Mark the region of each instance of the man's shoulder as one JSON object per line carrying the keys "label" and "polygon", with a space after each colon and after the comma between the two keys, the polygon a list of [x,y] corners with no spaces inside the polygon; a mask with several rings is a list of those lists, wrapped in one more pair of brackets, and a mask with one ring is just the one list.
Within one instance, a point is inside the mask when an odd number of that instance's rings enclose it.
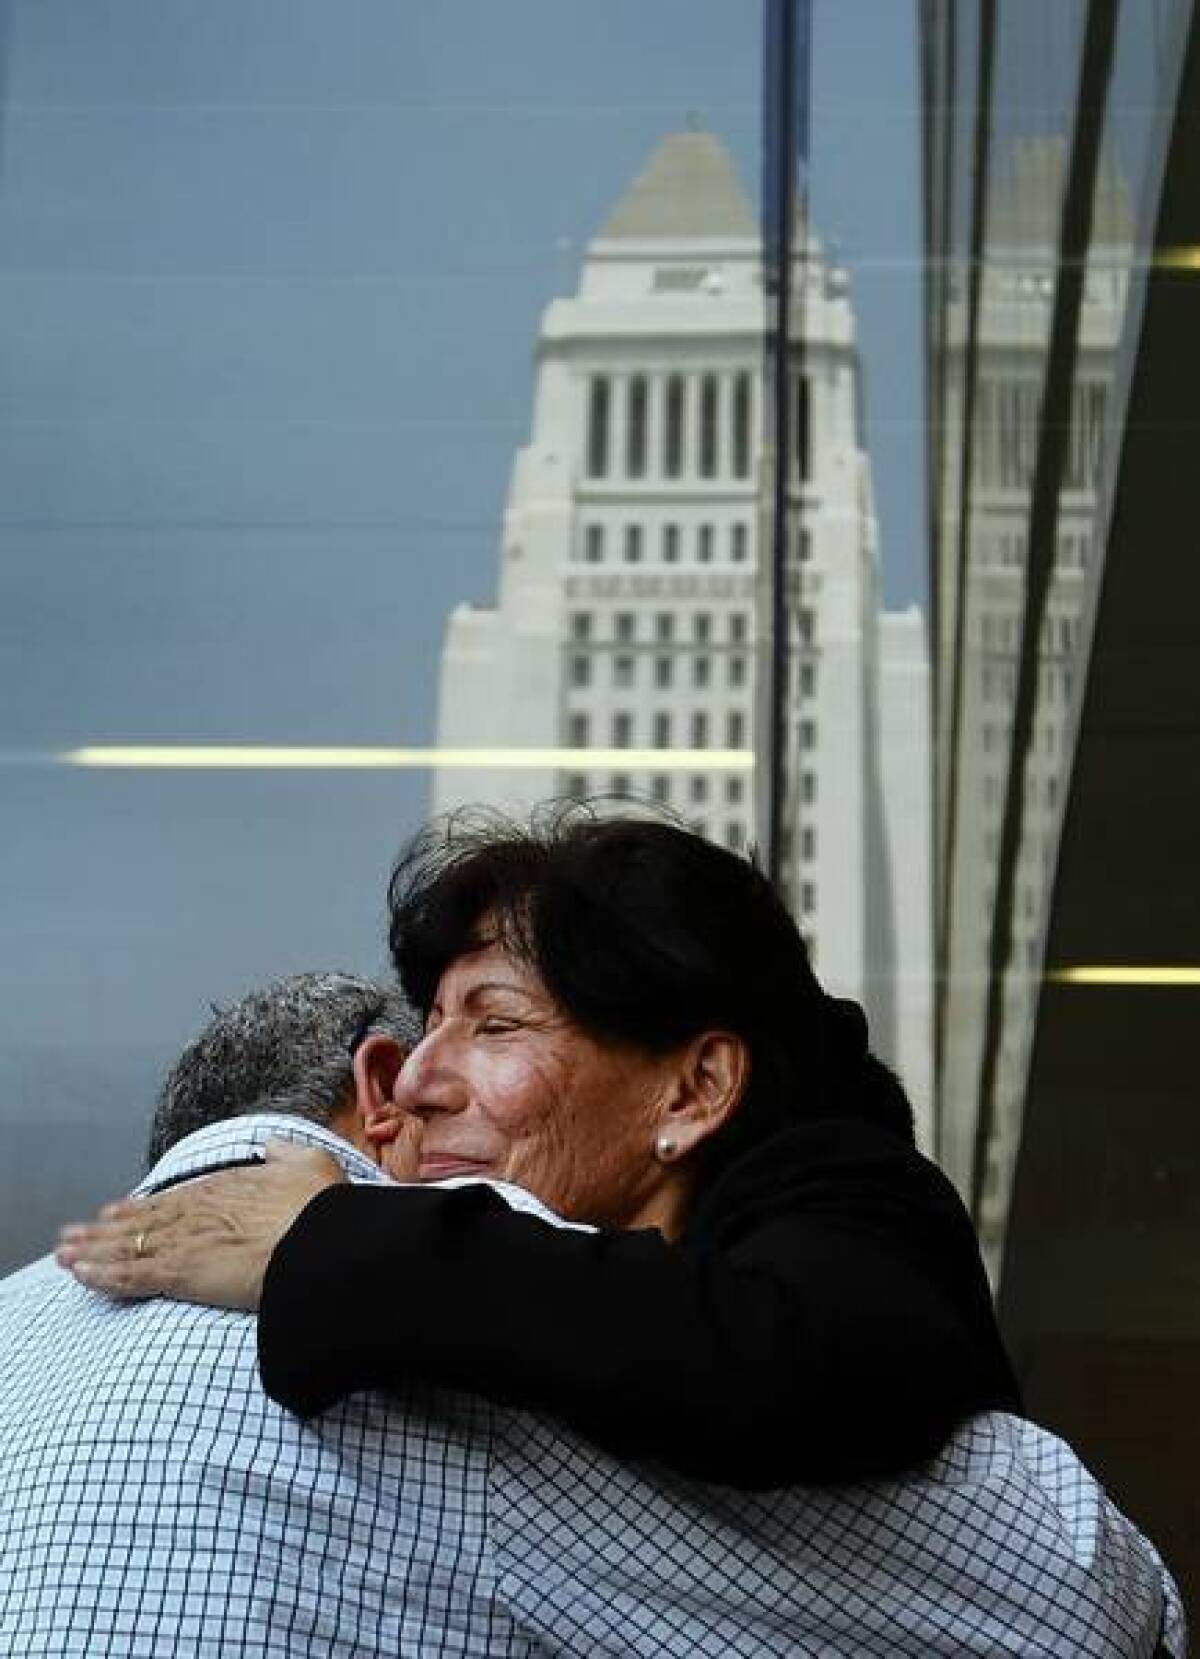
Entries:
{"label": "man's shoulder", "polygon": [[70,1275],[58,1266],[52,1255],[46,1255],[12,1271],[0,1279],[0,1305],[13,1304],[32,1298],[43,1299],[47,1293],[67,1286],[71,1282]]}
{"label": "man's shoulder", "polygon": [[337,1159],[349,1179],[365,1183],[387,1183],[388,1178],[377,1165],[331,1129],[285,1111],[266,1109],[210,1124],[182,1138],[163,1155],[134,1190],[134,1196],[144,1196],[167,1186],[230,1166],[261,1162],[268,1140],[281,1139],[328,1153]]}

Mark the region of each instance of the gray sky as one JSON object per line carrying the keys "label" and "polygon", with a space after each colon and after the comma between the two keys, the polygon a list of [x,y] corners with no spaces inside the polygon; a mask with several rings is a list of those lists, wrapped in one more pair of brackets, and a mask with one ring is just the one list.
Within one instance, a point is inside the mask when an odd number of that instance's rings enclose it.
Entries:
{"label": "gray sky", "polygon": [[[531,351],[541,307],[573,281],[580,250],[660,137],[694,115],[728,141],[752,190],[758,186],[760,12],[746,0],[9,0],[0,161],[0,751],[26,751],[104,741],[429,742],[443,618],[457,600],[492,597],[497,530],[513,451],[528,432]],[[216,997],[298,967],[381,965],[381,890],[389,858],[426,805],[421,776],[105,775],[2,765],[0,1159],[0,1260],[33,1249],[48,1218],[119,1178],[135,1153],[154,1075]],[[816,0],[813,202],[820,233],[837,239],[854,273],[889,598],[903,603],[923,590],[915,52],[911,0]]]}

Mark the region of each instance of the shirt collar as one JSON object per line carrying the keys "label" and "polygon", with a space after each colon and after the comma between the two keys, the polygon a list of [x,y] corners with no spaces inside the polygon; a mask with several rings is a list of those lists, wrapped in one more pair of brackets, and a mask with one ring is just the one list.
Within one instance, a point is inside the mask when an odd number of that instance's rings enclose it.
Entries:
{"label": "shirt collar", "polygon": [[334,1155],[351,1181],[389,1184],[389,1178],[368,1158],[330,1129],[295,1116],[276,1112],[260,1112],[220,1121],[193,1132],[176,1143],[155,1165],[134,1190],[133,1196],[145,1196],[166,1184],[201,1175],[219,1165],[260,1160],[268,1138],[282,1138],[299,1145],[314,1147]]}

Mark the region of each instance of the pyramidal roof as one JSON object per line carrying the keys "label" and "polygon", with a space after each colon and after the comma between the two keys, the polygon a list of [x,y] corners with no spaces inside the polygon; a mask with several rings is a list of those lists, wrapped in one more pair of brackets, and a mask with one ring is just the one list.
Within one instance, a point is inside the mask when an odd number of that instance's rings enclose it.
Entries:
{"label": "pyramidal roof", "polygon": [[[1056,134],[1046,137],[1020,137],[1014,145],[1007,169],[997,180],[990,210],[989,238],[997,244],[1036,247],[1052,259],[1057,253],[1068,162],[1066,140]],[[1093,243],[1128,243],[1134,235],[1134,217],[1127,182],[1108,155],[1101,156],[1093,208]]]}
{"label": "pyramidal roof", "polygon": [[682,131],[666,136],[614,209],[599,234],[599,240],[630,240],[738,238],[753,237],[759,234],[753,207],[728,151],[716,135],[702,131]]}

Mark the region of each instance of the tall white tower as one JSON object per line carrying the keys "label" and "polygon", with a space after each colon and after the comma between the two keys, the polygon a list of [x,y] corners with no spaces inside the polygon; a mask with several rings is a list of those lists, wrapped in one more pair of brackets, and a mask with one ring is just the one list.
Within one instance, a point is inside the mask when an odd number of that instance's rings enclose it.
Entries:
{"label": "tall white tower", "polygon": [[[531,441],[516,456],[505,517],[497,606],[459,606],[450,619],[440,673],[439,746],[570,749],[538,771],[440,770],[434,777],[434,811],[481,800],[521,812],[553,794],[633,794],[669,805],[711,838],[739,851],[754,841],[751,779],[728,753],[751,749],[765,316],[760,239],[753,209],[726,148],[709,132],[682,132],[665,138],[587,250],[577,294],[549,305],[539,332]],[[859,367],[848,280],[811,239],[804,269],[805,385],[792,390],[804,414],[790,467],[805,508],[789,575],[798,618],[793,687],[798,748],[787,855],[790,892],[824,982],[867,1003],[876,1049],[897,1066],[920,1106],[929,1098],[930,1024],[928,653],[918,612],[880,622],[876,519],[862,434]]]}

